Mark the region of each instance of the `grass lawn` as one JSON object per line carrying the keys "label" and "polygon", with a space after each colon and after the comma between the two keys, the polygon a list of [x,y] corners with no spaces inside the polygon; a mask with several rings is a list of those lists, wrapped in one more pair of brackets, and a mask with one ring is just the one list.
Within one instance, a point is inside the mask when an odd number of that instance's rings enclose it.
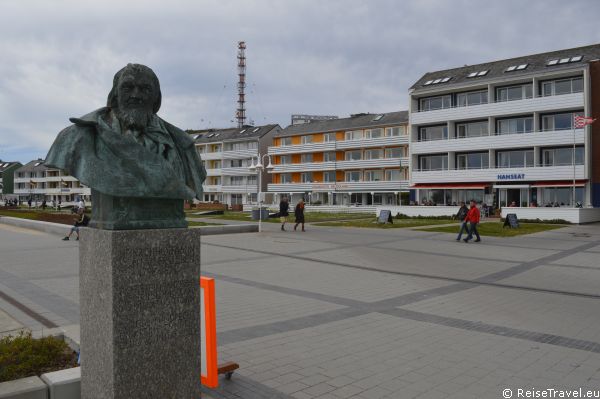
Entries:
{"label": "grass lawn", "polygon": [[[351,213],[336,213],[314,212],[305,212],[305,219],[306,223],[346,220],[358,220],[360,219],[364,220],[373,218],[369,214]],[[215,219],[237,220],[242,221],[252,221],[250,212],[233,212],[227,211],[222,215],[193,215],[196,217]],[[270,218],[262,222],[278,223],[280,222],[279,218]],[[293,211],[290,211],[290,215],[288,219],[291,223],[294,219]]]}
{"label": "grass lawn", "polygon": [[[520,223],[520,228],[512,229],[508,227],[503,228],[503,222],[485,222],[477,226],[478,231],[481,236],[510,237],[541,232],[566,227],[566,225],[554,224],[530,223]],[[458,234],[459,229],[459,225],[457,222],[455,226],[443,226],[421,229],[421,231],[427,231],[453,233]]]}
{"label": "grass lawn", "polygon": [[196,221],[188,221],[188,226],[191,227],[207,226],[216,225],[221,225],[223,224],[215,223],[211,223]]}
{"label": "grass lawn", "polygon": [[416,218],[402,219],[395,219],[393,224],[385,223],[387,224],[378,223],[376,218],[370,217],[372,218],[360,220],[340,221],[338,222],[334,221],[319,223],[315,224],[319,226],[344,227],[375,228],[385,229],[394,228],[402,228],[423,226],[443,224],[453,223],[453,221],[449,219],[420,219]]}

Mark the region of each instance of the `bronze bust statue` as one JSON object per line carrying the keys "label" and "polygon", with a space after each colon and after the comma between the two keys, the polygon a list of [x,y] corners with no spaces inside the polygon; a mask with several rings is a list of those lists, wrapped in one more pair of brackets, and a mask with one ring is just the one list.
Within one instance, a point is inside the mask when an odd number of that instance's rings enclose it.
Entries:
{"label": "bronze bust statue", "polygon": [[202,186],[206,173],[191,137],[180,129],[166,122],[156,115],[161,105],[161,93],[158,78],[150,68],[137,64],[129,64],[115,74],[112,89],[108,95],[107,106],[96,110],[80,118],[69,118],[73,124],[60,132],[48,153],[45,163],[49,166],[63,169],[92,189],[92,216],[91,227],[112,230],[187,227],[183,206],[184,200],[201,199]]}

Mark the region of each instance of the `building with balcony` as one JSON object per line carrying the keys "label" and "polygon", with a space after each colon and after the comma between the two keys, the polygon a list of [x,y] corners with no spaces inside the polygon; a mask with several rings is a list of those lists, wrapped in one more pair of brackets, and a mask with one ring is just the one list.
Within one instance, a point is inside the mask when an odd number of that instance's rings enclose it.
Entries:
{"label": "building with balcony", "polygon": [[[543,206],[600,206],[600,170],[598,166],[600,155],[600,121],[594,127],[576,128],[574,122],[575,115],[600,116],[600,45],[592,45],[427,73],[412,86],[409,93],[411,187],[415,192],[412,199],[420,204],[452,205],[473,199],[489,205],[526,207]],[[598,99],[592,104],[593,95]]]}
{"label": "building with balcony", "polygon": [[14,171],[23,165],[19,162],[8,162],[0,160],[0,199],[4,199],[7,195],[14,194]]}
{"label": "building with balcony", "polygon": [[395,205],[400,203],[401,193],[408,195],[409,185],[408,131],[407,127],[408,115],[407,111],[377,114],[357,114],[347,118],[311,122],[306,124],[290,125],[277,134],[269,150],[274,166],[272,172],[272,182],[268,187],[269,192],[276,194],[275,202],[282,196],[287,196],[294,202],[302,198],[313,203],[336,205],[347,205],[354,204],[367,205],[388,204]]}
{"label": "building with balcony", "polygon": [[14,183],[14,193],[19,196],[20,200],[26,202],[30,198],[35,202],[41,202],[45,199],[48,203],[53,200],[64,205],[73,205],[81,196],[88,205],[91,200],[91,192],[90,188],[80,183],[75,177],[68,175],[65,171],[45,166],[43,159],[37,159],[26,164],[15,170]]}
{"label": "building with balcony", "polygon": [[[281,130],[280,126],[275,124],[260,126],[245,126],[244,128],[216,129],[193,131],[188,131],[194,138],[197,150],[207,173],[207,177],[203,186],[204,194],[203,201],[208,202],[216,201],[230,205],[235,205],[253,203],[257,201],[258,186],[257,171],[248,170],[253,160],[260,154],[266,154],[274,136]],[[266,192],[269,177],[263,169],[261,181],[262,188],[261,192]]]}

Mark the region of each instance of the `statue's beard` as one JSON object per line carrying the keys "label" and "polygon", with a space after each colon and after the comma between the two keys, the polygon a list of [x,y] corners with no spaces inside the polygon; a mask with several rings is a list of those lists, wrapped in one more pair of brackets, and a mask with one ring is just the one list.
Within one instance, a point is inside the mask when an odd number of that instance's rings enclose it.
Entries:
{"label": "statue's beard", "polygon": [[116,115],[122,125],[126,128],[132,129],[143,130],[150,122],[153,112],[145,108],[121,108],[116,109]]}

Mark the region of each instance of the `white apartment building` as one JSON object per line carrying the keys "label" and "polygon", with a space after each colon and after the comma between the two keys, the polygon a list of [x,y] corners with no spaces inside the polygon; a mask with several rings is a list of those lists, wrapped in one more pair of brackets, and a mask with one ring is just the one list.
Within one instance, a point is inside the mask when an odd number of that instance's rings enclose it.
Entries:
{"label": "white apartment building", "polygon": [[272,182],[268,187],[269,192],[276,194],[275,202],[284,195],[294,202],[302,198],[311,203],[334,205],[358,205],[399,204],[403,191],[408,198],[409,184],[409,165],[408,150],[409,138],[407,134],[408,111],[395,112],[376,114],[356,114],[348,118],[317,121],[304,124],[290,125],[277,134],[269,150],[274,166],[272,172]]}
{"label": "white apartment building", "polygon": [[[241,129],[237,128],[225,129],[213,129],[197,131],[189,131],[195,141],[197,150],[206,169],[207,177],[203,185],[204,195],[203,201],[208,202],[216,201],[230,205],[236,205],[253,203],[257,202],[258,184],[257,171],[249,169],[253,158],[255,163],[259,154],[266,154],[273,137],[282,129],[276,124],[261,126],[246,126]],[[261,181],[262,193],[266,192],[268,181],[268,176],[264,170]]]}
{"label": "white apartment building", "polygon": [[59,169],[45,167],[43,159],[37,159],[30,162],[15,170],[14,175],[14,193],[19,196],[20,201],[26,202],[30,198],[35,202],[41,202],[45,199],[49,204],[53,199],[57,203],[60,201],[62,205],[73,205],[81,196],[88,205],[91,200],[91,192],[90,188],[82,184],[74,177]]}
{"label": "white apartment building", "polygon": [[[600,138],[593,139],[592,126],[574,130],[574,115],[597,116],[600,109],[598,94],[600,81],[600,44],[539,54],[427,73],[410,88],[410,153],[412,200],[419,204],[452,205],[472,199],[498,207],[510,206],[513,202],[517,207],[573,207],[573,187],[575,192],[575,201],[585,207],[600,206],[600,168],[592,163],[600,164]],[[596,136],[600,137],[600,127],[596,127]],[[596,98],[593,109],[592,101],[595,92]]]}

